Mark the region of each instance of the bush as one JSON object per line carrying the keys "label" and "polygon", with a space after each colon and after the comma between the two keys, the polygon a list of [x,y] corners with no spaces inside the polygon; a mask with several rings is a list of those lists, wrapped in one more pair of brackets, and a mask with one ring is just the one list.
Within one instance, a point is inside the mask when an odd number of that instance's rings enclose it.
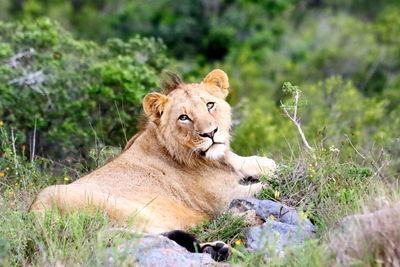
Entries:
{"label": "bush", "polygon": [[[241,42],[249,36],[255,36],[255,43],[271,42],[274,36],[278,35],[283,23],[274,19],[291,8],[295,1],[277,0],[265,0],[261,1],[245,0],[236,1],[226,0],[219,1],[189,0],[174,1],[164,0],[153,0],[151,5],[144,1],[130,0],[116,0],[112,1],[94,0],[65,1],[59,0],[22,0],[15,4],[11,0],[3,0],[4,11],[0,11],[0,18],[6,19],[11,15],[21,18],[30,19],[45,16],[56,19],[80,36],[94,40],[104,40],[110,37],[126,38],[138,33],[145,36],[156,36],[162,38],[168,46],[171,53],[178,58],[183,58],[209,61],[222,59],[233,46]],[[264,29],[269,34],[258,34],[260,29]]]}
{"label": "bush", "polygon": [[103,46],[90,41],[77,40],[57,24],[43,18],[30,23],[0,23],[0,59],[3,63],[0,67],[0,119],[24,132],[25,137],[18,141],[22,143],[32,143],[34,134],[40,153],[57,159],[86,153],[95,143],[121,144],[132,135],[141,107],[141,99],[148,92],[157,89],[158,74],[168,61],[164,53],[166,48],[161,41],[153,38],[134,37],[125,42],[118,39],[110,39]]}

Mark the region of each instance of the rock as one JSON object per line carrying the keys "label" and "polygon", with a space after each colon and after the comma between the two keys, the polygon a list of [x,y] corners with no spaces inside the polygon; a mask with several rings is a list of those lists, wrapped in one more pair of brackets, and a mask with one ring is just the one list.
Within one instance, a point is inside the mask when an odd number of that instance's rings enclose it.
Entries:
{"label": "rock", "polygon": [[109,248],[107,252],[109,256],[108,259],[108,265],[114,265],[116,253],[120,255],[125,255],[133,260],[137,266],[150,267],[170,267],[174,266],[179,267],[185,267],[216,266],[230,266],[225,264],[216,262],[211,258],[210,254],[202,253],[191,253],[173,241],[163,236],[157,235],[148,235],[141,238],[124,242],[115,249]]}
{"label": "rock", "polygon": [[400,206],[394,206],[392,207],[388,207],[373,211],[361,214],[358,214],[350,215],[337,221],[336,224],[340,228],[345,228],[350,226],[355,223],[360,225],[365,224],[371,223],[380,219],[390,218],[391,217],[395,215],[400,213]]}
{"label": "rock", "polygon": [[295,226],[275,221],[269,221],[260,226],[250,227],[245,229],[247,249],[251,250],[268,251],[280,253],[286,246],[290,246],[297,245],[301,244],[306,237],[301,231],[299,233],[299,228]]}
{"label": "rock", "polygon": [[296,210],[283,204],[269,200],[261,200],[249,198],[239,198],[233,200],[229,207],[230,211],[237,214],[245,214],[254,209],[256,215],[263,220],[261,224],[247,228],[244,231],[246,235],[246,246],[249,250],[268,251],[282,255],[284,247],[289,246],[298,245],[302,243],[305,239],[314,237],[315,233],[315,227],[308,218],[302,218]]}

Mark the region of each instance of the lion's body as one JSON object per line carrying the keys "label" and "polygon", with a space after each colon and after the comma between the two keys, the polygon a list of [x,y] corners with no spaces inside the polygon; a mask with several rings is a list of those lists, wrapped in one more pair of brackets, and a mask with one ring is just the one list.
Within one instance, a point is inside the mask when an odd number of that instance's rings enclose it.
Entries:
{"label": "lion's body", "polygon": [[[132,138],[124,152],[106,165],[68,185],[57,185],[46,188],[38,196],[32,205],[31,210],[43,213],[46,209],[55,207],[62,211],[71,211],[93,207],[103,210],[116,220],[123,222],[132,217],[134,227],[143,232],[156,233],[177,229],[186,229],[202,220],[218,213],[226,207],[230,200],[236,197],[250,196],[260,191],[261,185],[246,186],[238,183],[246,175],[257,175],[263,171],[270,172],[275,168],[274,161],[256,156],[246,158],[235,155],[229,148],[230,107],[221,97],[210,94],[209,89],[216,90],[211,85],[195,84],[179,88],[168,94],[161,112],[152,114],[151,108],[158,108],[162,104],[150,102],[154,99],[145,99],[144,108],[150,119],[145,129]],[[206,109],[207,115],[202,107],[205,98],[218,106],[214,110]],[[193,132],[209,132],[209,127],[217,129],[210,138],[195,134],[189,135]],[[195,119],[188,121],[175,119],[182,112]]]}

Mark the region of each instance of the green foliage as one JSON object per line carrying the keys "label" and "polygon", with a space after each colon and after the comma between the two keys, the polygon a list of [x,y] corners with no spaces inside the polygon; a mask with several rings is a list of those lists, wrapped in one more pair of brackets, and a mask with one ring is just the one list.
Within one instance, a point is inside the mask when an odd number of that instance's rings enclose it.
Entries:
{"label": "green foliage", "polygon": [[[304,102],[300,101],[298,112],[305,134],[309,140],[326,148],[332,145],[339,147],[343,152],[339,156],[346,157],[353,150],[352,146],[370,148],[374,145],[381,146],[392,143],[396,138],[396,129],[400,129],[397,119],[387,120],[388,116],[392,116],[393,112],[387,109],[387,104],[389,100],[376,98],[368,98],[362,95],[352,83],[344,81],[341,77],[335,76],[309,86],[303,91],[303,95],[311,105],[304,105]],[[269,99],[261,96],[252,105],[246,106],[243,112],[242,122],[235,130],[233,145],[234,149],[242,153],[250,154],[257,153],[260,147],[267,148],[271,147],[277,150],[287,151],[290,146],[292,150],[298,150],[302,145],[296,146],[299,136],[295,126],[287,119],[283,121],[283,115],[279,107]],[[285,106],[290,109],[293,107],[293,102],[284,101]],[[399,153],[396,145],[391,152]]]}
{"label": "green foliage", "polygon": [[[15,16],[26,19],[32,19],[42,16],[48,16],[61,22],[64,26],[73,30],[83,37],[98,40],[105,40],[110,37],[114,37],[126,39],[132,35],[139,34],[146,36],[156,36],[162,38],[169,47],[174,56],[181,58],[185,57],[190,58],[194,55],[198,55],[199,62],[222,59],[232,47],[248,36],[254,36],[253,44],[258,45],[265,42],[272,43],[281,30],[281,25],[276,18],[281,14],[290,9],[294,1],[274,0],[252,1],[216,1],[186,0],[182,1],[154,0],[151,5],[143,1],[120,0],[112,1],[97,0],[93,1],[82,0],[78,1],[46,0],[34,0],[20,1],[18,5],[4,0],[8,5],[7,11]],[[269,32],[260,34],[260,29]],[[7,12],[2,16],[7,17]]]}
{"label": "green foliage", "polygon": [[[383,100],[364,97],[354,86],[351,82],[346,82],[340,77],[334,76],[307,88],[310,90],[305,95],[309,102],[314,104],[306,107],[303,113],[303,120],[306,124],[305,129],[309,137],[320,141],[327,147],[330,145],[335,145],[346,151],[352,149],[350,141],[360,147],[368,147],[374,142],[379,145],[383,145],[388,143],[395,138],[394,133],[385,129],[391,127],[391,122],[385,121],[387,113],[385,109],[387,101]],[[341,154],[346,156],[346,153]],[[400,127],[399,125],[394,127]]]}
{"label": "green foliage", "polygon": [[235,152],[245,155],[260,154],[267,156],[271,156],[271,148],[275,151],[283,151],[287,150],[288,144],[284,142],[284,138],[291,140],[296,140],[298,136],[289,120],[285,120],[279,108],[270,102],[259,101],[255,100],[252,104],[244,105],[242,112],[242,116],[240,124],[234,129],[232,147]]}
{"label": "green foliage", "polygon": [[[303,89],[303,95],[314,104],[300,108],[305,133],[313,143],[328,140],[337,146],[345,140],[344,134],[348,135],[357,148],[375,145],[387,145],[394,148],[393,155],[400,155],[400,148],[393,133],[400,130],[400,122],[398,117],[400,98],[397,92],[400,84],[399,75],[399,41],[397,13],[400,7],[396,1],[387,0],[373,6],[375,13],[371,14],[371,1],[314,1],[308,2],[272,0],[258,1],[224,1],[216,3],[200,1],[187,1],[173,2],[165,0],[154,1],[150,7],[146,2],[134,1],[83,1],[74,2],[29,0],[17,5],[8,3],[8,13],[20,18],[32,19],[41,15],[47,15],[57,19],[64,25],[81,36],[104,40],[112,35],[126,40],[136,33],[163,38],[172,54],[182,60],[175,62],[177,68],[191,80],[197,80],[215,66],[208,61],[222,60],[214,64],[229,73],[232,92],[230,102],[241,106],[240,124],[235,130],[233,148],[240,153],[251,154],[267,149],[269,154],[288,153],[288,143],[295,151],[297,136],[291,123],[282,119],[279,103],[282,98],[281,87],[284,81],[291,80]],[[126,114],[116,114],[113,127],[94,131],[89,127],[77,141],[93,139],[94,134],[102,144],[118,144],[124,135],[120,121],[125,125],[135,124],[135,120],[124,122],[137,111]],[[113,72],[127,68],[127,61],[116,59],[103,64],[96,64],[95,73],[104,76],[101,82],[108,83],[120,82],[127,77]],[[10,54],[15,53],[10,45],[0,43],[0,54]],[[102,109],[97,108],[98,113],[88,112],[88,116],[103,117]],[[144,93],[140,90],[134,90],[134,96],[138,98]],[[103,94],[112,97],[108,89],[98,90]],[[132,91],[125,89],[118,93],[125,96]],[[73,128],[68,120],[63,126],[68,129]],[[132,132],[131,127],[127,127],[129,136]],[[110,132],[113,137],[101,135]],[[122,101],[118,99],[118,106],[122,106]],[[96,127],[103,122],[95,121]],[[338,109],[331,113],[331,107]],[[339,96],[335,91],[343,91]]]}
{"label": "green foliage", "polygon": [[[132,135],[141,110],[141,100],[147,92],[156,90],[159,72],[168,63],[164,53],[165,48],[161,41],[151,38],[134,37],[125,42],[118,39],[110,39],[102,46],[90,41],[76,40],[56,23],[44,18],[31,22],[0,24],[0,46],[3,47],[0,61],[8,60],[0,68],[0,116],[4,122],[24,132],[26,137],[18,140],[19,145],[31,143],[35,132],[38,152],[59,159],[74,155],[85,154],[96,142],[119,145]],[[28,55],[16,59],[15,56],[27,51]]]}
{"label": "green foliage", "polygon": [[[290,80],[302,87],[302,95],[310,105],[299,104],[300,122],[311,146],[323,144],[326,148],[332,145],[340,147],[345,151],[341,156],[346,157],[348,151],[352,149],[346,135],[357,149],[361,150],[375,146],[391,147],[391,153],[397,158],[400,152],[396,134],[400,129],[398,116],[399,96],[399,52],[396,31],[397,20],[394,16],[399,7],[390,6],[382,10],[376,21],[363,21],[348,13],[340,11],[334,12],[320,8],[317,14],[309,10],[306,16],[295,25],[286,27],[282,35],[279,48],[265,44],[257,49],[253,49],[245,44],[234,47],[225,60],[216,66],[231,74],[230,81],[233,94],[230,101],[240,107],[240,123],[235,129],[232,147],[240,153],[249,154],[257,153],[261,150],[269,155],[283,154],[298,150],[301,146],[294,125],[289,121],[283,119],[283,113],[279,110],[280,102],[284,97],[280,88],[285,81]],[[289,25],[293,22],[287,19]]]}
{"label": "green foliage", "polygon": [[298,87],[298,86],[293,85],[289,82],[285,82],[283,85],[282,89],[283,93],[287,94],[291,96],[295,96],[296,94],[301,92],[301,91]]}

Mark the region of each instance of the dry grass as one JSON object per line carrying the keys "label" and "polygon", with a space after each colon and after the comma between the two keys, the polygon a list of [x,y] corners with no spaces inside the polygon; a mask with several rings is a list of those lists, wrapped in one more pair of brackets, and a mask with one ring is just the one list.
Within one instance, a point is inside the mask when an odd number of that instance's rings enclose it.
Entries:
{"label": "dry grass", "polygon": [[361,214],[350,216],[341,221],[341,230],[337,231],[331,235],[331,241],[329,245],[330,250],[334,252],[336,264],[343,266],[400,266],[400,201],[395,197],[396,193],[383,193],[364,207],[364,212]]}

